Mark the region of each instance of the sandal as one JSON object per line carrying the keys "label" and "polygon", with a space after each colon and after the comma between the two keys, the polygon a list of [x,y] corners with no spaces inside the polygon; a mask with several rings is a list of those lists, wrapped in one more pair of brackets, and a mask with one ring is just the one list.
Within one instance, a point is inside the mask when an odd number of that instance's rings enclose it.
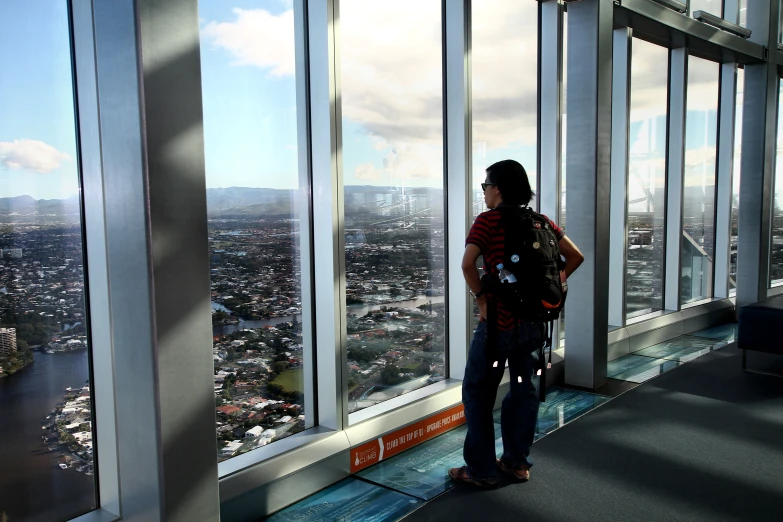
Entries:
{"label": "sandal", "polygon": [[501,471],[502,471],[514,479],[518,481],[525,482],[530,479],[530,473],[529,469],[514,469],[506,465],[501,459],[497,459],[497,464]]}
{"label": "sandal", "polygon": [[493,488],[497,486],[497,479],[493,478],[479,479],[470,476],[468,472],[467,466],[461,466],[463,467],[449,469],[448,473],[450,478],[456,482],[460,483],[460,482],[469,484],[483,488]]}

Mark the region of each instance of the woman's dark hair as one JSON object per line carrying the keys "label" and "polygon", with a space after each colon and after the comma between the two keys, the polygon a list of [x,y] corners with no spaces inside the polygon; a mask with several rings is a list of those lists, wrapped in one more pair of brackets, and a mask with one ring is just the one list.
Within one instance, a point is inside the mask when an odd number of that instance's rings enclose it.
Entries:
{"label": "woman's dark hair", "polygon": [[531,188],[527,174],[523,166],[515,160],[507,159],[495,163],[486,168],[487,178],[489,182],[496,184],[502,196],[504,203],[514,205],[527,205],[535,195]]}

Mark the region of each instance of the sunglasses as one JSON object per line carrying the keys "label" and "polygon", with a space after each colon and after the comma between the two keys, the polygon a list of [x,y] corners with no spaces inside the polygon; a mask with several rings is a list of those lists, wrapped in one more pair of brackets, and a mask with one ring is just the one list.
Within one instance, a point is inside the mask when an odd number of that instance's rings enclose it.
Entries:
{"label": "sunglasses", "polygon": [[486,188],[489,186],[494,186],[497,184],[495,183],[481,183],[481,185],[482,191],[486,191]]}

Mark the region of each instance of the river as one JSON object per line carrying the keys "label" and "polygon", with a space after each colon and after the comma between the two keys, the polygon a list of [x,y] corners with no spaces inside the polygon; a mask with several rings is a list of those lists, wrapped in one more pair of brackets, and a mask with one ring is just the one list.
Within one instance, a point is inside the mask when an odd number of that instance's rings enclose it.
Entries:
{"label": "river", "polygon": [[58,467],[57,452],[49,452],[41,437],[42,433],[41,425],[57,403],[62,401],[67,387],[82,388],[88,379],[88,355],[86,350],[54,354],[35,352],[35,362],[17,373],[0,380],[0,513],[7,512],[9,522],[48,522],[70,519],[96,507],[94,476],[88,476],[73,469],[62,470]]}
{"label": "river", "polygon": [[[382,304],[372,304],[350,305],[347,307],[348,313],[354,314],[360,317],[365,315],[372,310],[377,310],[383,307],[416,308],[421,305],[431,303],[435,304],[445,302],[445,296],[420,296],[415,299]],[[295,316],[297,321],[302,321],[301,313],[294,316],[286,316],[260,320],[242,320],[237,324],[233,324],[213,327],[213,335],[227,335],[242,329],[250,329],[276,325],[285,322],[291,322]],[[212,302],[212,308],[218,310],[222,310],[230,313],[230,310],[219,304]]]}

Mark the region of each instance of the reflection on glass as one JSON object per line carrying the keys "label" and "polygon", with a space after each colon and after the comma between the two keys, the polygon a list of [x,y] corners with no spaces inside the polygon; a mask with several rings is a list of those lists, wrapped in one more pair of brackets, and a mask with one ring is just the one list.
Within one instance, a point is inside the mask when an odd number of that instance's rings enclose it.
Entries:
{"label": "reflection on glass", "polygon": [[[770,258],[770,280],[773,285],[783,283],[783,133],[781,133],[781,119],[783,119],[783,112],[779,95],[778,104],[778,121],[777,142],[776,165],[773,207],[772,236]],[[783,81],[781,81],[779,89],[783,94]]]}
{"label": "reflection on glass", "polygon": [[723,12],[722,0],[690,0],[690,10],[691,14],[695,13],[695,12],[700,10],[716,16],[721,17]]}
{"label": "reflection on glass", "polygon": [[736,290],[738,230],[739,191],[740,187],[742,130],[742,123],[744,92],[744,69],[738,69],[737,76],[734,144],[732,182],[731,232],[730,239],[730,260],[729,283],[730,292]]}
{"label": "reflection on glass", "polygon": [[665,248],[666,140],[668,82],[668,49],[637,39],[632,39],[630,94],[628,176],[627,270],[626,285],[626,317],[632,317],[663,309],[663,273]]}
{"label": "reflection on glass", "polygon": [[216,426],[219,459],[223,460],[273,442],[303,430],[305,409],[303,375],[304,360],[301,317],[301,273],[299,247],[299,229],[303,212],[298,206],[297,149],[293,11],[277,0],[257,1],[251,10],[234,9],[220,0],[200,0],[203,97],[209,238],[214,339]]}
{"label": "reflection on glass", "polygon": [[445,378],[445,305],[444,200],[442,84],[441,3],[436,0],[406,1],[390,3],[343,0],[340,6],[344,195],[349,411],[357,411]]}
{"label": "reflection on glass", "polygon": [[94,438],[92,400],[90,388],[87,313],[84,291],[83,245],[68,13],[67,2],[34,2],[11,0],[0,2],[0,199],[0,521],[63,521],[97,508],[93,453]]}
{"label": "reflection on glass", "polygon": [[719,64],[690,56],[688,63],[688,75],[685,164],[683,196],[683,218],[681,300],[683,304],[711,297],[713,293],[713,271],[715,226],[715,191],[716,169],[717,118],[719,83]]}

